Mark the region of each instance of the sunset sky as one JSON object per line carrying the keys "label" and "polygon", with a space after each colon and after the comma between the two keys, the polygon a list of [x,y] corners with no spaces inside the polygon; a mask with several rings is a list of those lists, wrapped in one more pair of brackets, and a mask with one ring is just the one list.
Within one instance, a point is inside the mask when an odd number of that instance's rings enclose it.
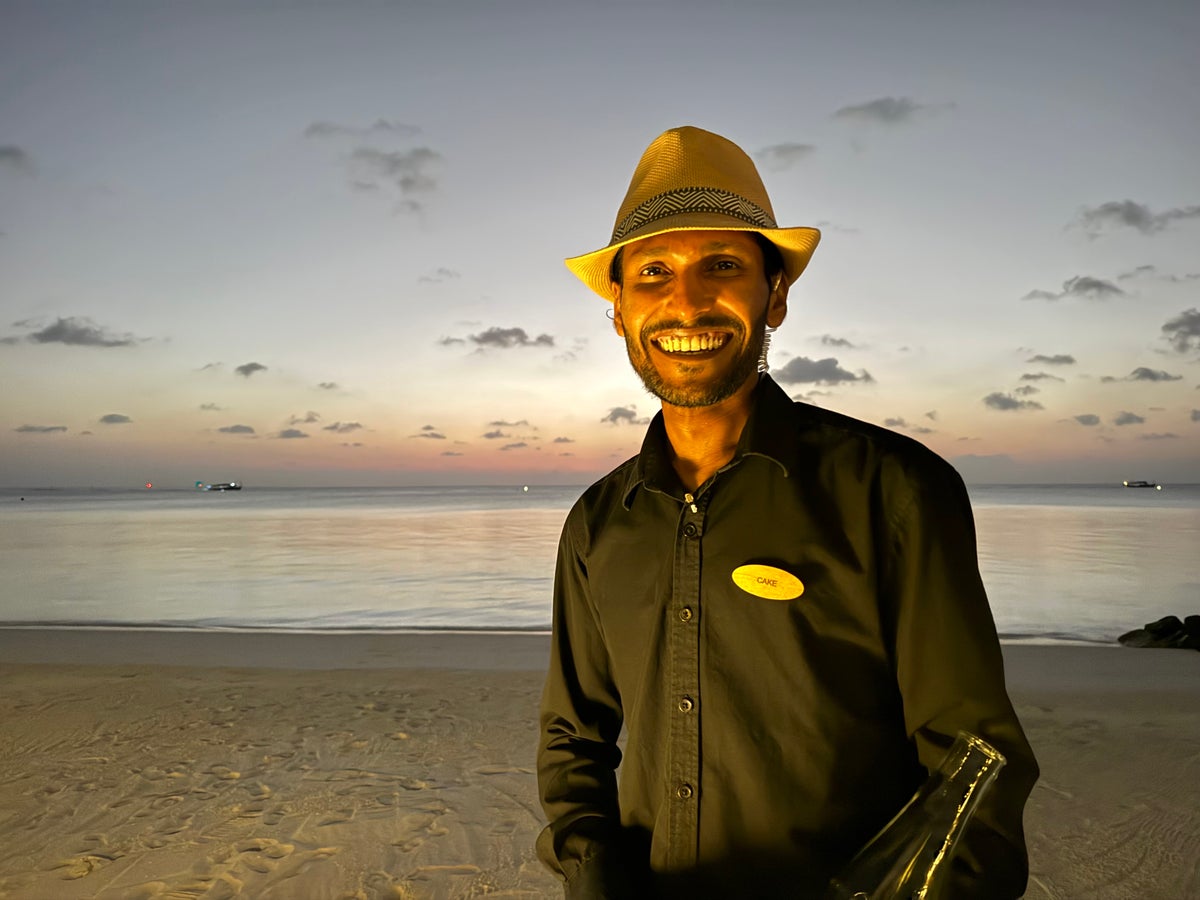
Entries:
{"label": "sunset sky", "polygon": [[689,123],[729,136],[756,159],[781,224],[821,227],[824,239],[790,297],[790,315],[772,342],[773,375],[793,396],[913,435],[944,455],[972,482],[1200,481],[1200,6],[1192,0],[1141,3],[909,0],[857,3],[659,1],[655,2],[176,2],[0,2],[0,486],[190,486],[196,479],[279,486],[590,482],[636,451],[656,401],[640,387],[599,299],[569,274],[561,259],[604,246],[635,164],[647,144],[665,128]]}

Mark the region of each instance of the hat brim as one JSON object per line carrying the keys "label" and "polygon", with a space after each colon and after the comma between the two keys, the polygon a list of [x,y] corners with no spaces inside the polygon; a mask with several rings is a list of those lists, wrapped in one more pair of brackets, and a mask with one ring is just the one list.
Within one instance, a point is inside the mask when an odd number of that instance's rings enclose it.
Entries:
{"label": "hat brim", "polygon": [[757,232],[775,245],[779,250],[784,262],[784,272],[788,285],[792,284],[805,269],[821,237],[819,229],[808,227],[774,228],[759,227],[742,223],[732,224],[728,217],[713,213],[711,223],[703,222],[707,215],[691,212],[686,215],[687,224],[671,225],[669,219],[658,221],[655,226],[595,251],[564,260],[567,268],[597,294],[610,302],[614,300],[611,277],[611,262],[622,247],[648,237],[675,231],[715,230]]}

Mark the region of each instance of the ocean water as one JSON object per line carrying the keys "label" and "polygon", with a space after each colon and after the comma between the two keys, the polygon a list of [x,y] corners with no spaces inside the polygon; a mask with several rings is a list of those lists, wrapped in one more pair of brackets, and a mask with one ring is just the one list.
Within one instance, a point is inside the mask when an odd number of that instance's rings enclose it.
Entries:
{"label": "ocean water", "polygon": [[[113,626],[324,631],[434,629],[548,630],[555,549],[563,519],[581,487],[472,487],[468,488],[254,489],[219,494],[179,490],[0,490],[0,623],[10,625]],[[1200,485],[1169,486],[1161,491],[1123,488],[1119,485],[972,486],[981,566],[999,632],[1005,640],[1113,642],[1119,634],[1165,615],[1200,613]]]}

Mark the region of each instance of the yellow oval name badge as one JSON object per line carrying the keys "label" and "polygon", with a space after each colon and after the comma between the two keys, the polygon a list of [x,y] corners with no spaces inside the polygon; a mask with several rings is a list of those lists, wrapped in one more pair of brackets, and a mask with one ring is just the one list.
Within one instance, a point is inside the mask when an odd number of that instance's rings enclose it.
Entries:
{"label": "yellow oval name badge", "polygon": [[798,598],[804,593],[804,586],[798,578],[790,573],[776,567],[757,564],[748,564],[736,568],[732,573],[732,579],[739,588],[755,596],[766,599],[784,601]]}

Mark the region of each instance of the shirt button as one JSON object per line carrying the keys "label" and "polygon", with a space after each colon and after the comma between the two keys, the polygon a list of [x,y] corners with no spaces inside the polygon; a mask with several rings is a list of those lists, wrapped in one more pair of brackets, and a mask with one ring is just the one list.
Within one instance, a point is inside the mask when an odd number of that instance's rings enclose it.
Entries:
{"label": "shirt button", "polygon": [[691,785],[686,783],[683,783],[678,786],[676,794],[679,799],[685,800],[690,799],[693,795],[693,789]]}
{"label": "shirt button", "polygon": [[683,530],[684,535],[689,538],[694,538],[699,530],[694,523],[688,522],[685,526]]}
{"label": "shirt button", "polygon": [[681,621],[685,623],[689,622],[693,617],[693,610],[689,607],[684,607],[679,611],[678,616]]}
{"label": "shirt button", "polygon": [[694,706],[694,701],[689,696],[683,696],[679,701],[678,706],[679,710],[686,713],[691,711]]}

